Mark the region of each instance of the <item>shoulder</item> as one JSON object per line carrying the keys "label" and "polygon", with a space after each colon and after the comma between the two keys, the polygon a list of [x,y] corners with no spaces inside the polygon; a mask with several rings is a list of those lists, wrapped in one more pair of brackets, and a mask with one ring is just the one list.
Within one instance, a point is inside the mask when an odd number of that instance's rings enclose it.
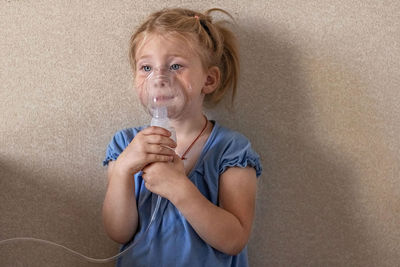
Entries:
{"label": "shoulder", "polygon": [[230,150],[240,148],[247,147],[251,147],[251,143],[250,141],[246,136],[239,132],[225,127],[215,122],[215,124],[214,143],[221,147],[229,148]]}
{"label": "shoulder", "polygon": [[215,122],[214,125],[215,128],[212,134],[212,140],[210,149],[210,153],[216,162],[219,162],[219,173],[222,174],[227,168],[232,167],[243,167],[250,166],[256,169],[257,176],[261,176],[262,168],[260,158],[256,151],[252,147],[250,140],[246,136],[239,132],[222,126]]}

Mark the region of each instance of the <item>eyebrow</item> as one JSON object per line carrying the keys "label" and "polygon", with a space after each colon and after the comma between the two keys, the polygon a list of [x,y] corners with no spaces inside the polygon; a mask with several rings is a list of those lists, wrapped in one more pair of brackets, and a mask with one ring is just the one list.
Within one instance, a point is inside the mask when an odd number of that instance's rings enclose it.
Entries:
{"label": "eyebrow", "polygon": [[[172,55],[168,55],[167,58],[175,57],[184,59],[188,60],[188,57],[186,56],[175,54],[170,54]],[[145,55],[143,56],[142,56],[136,60],[138,61],[149,58],[153,57],[150,55]]]}

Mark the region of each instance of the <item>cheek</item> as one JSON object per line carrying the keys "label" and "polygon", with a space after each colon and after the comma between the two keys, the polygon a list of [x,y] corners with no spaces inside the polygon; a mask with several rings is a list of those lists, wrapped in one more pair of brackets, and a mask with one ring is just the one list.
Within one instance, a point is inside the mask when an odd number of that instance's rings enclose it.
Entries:
{"label": "cheek", "polygon": [[136,75],[135,79],[134,77],[134,85],[136,90],[137,90],[142,87],[142,86],[144,82],[144,78],[139,75]]}
{"label": "cheek", "polygon": [[193,90],[192,87],[192,81],[186,77],[180,76],[176,78],[179,83],[179,93],[184,100],[185,100],[184,102],[190,101],[190,95],[191,95]]}
{"label": "cheek", "polygon": [[134,86],[134,90],[137,96],[142,103],[145,103],[143,102],[146,98],[146,93],[144,89],[143,91],[143,84],[144,80],[140,79],[135,79]]}
{"label": "cheek", "polygon": [[184,75],[179,76],[180,83],[181,83],[184,90],[183,90],[185,94],[192,95],[195,90],[200,86],[198,79],[188,74],[184,74]]}

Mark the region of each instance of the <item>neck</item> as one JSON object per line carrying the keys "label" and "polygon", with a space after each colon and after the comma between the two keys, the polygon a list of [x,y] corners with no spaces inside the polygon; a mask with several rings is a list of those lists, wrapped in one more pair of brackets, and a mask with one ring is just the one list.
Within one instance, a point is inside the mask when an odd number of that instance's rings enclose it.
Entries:
{"label": "neck", "polygon": [[170,122],[173,127],[174,127],[176,134],[178,142],[179,143],[181,143],[179,140],[181,140],[183,144],[184,142],[185,144],[187,139],[193,139],[193,136],[198,135],[201,130],[203,129],[205,122],[205,117],[202,112],[195,115],[197,116],[188,116],[185,118],[172,119]]}

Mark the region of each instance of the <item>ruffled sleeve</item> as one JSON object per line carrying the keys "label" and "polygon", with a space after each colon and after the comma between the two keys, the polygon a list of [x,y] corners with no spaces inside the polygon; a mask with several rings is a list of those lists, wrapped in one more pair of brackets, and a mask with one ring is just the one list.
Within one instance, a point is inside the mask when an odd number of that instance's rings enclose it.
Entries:
{"label": "ruffled sleeve", "polygon": [[262,172],[262,167],[259,155],[252,149],[250,141],[244,136],[239,133],[235,132],[228,140],[225,147],[224,151],[221,156],[220,160],[219,169],[219,175],[226,171],[227,168],[232,167],[239,167],[243,168],[248,166],[253,167],[256,171],[256,176],[259,177]]}
{"label": "ruffled sleeve", "polygon": [[140,128],[130,128],[118,131],[113,137],[107,147],[105,159],[103,161],[103,166],[104,166],[108,165],[109,161],[112,161],[117,159],[118,157],[129,144],[133,139],[134,137],[143,127],[138,127]]}

